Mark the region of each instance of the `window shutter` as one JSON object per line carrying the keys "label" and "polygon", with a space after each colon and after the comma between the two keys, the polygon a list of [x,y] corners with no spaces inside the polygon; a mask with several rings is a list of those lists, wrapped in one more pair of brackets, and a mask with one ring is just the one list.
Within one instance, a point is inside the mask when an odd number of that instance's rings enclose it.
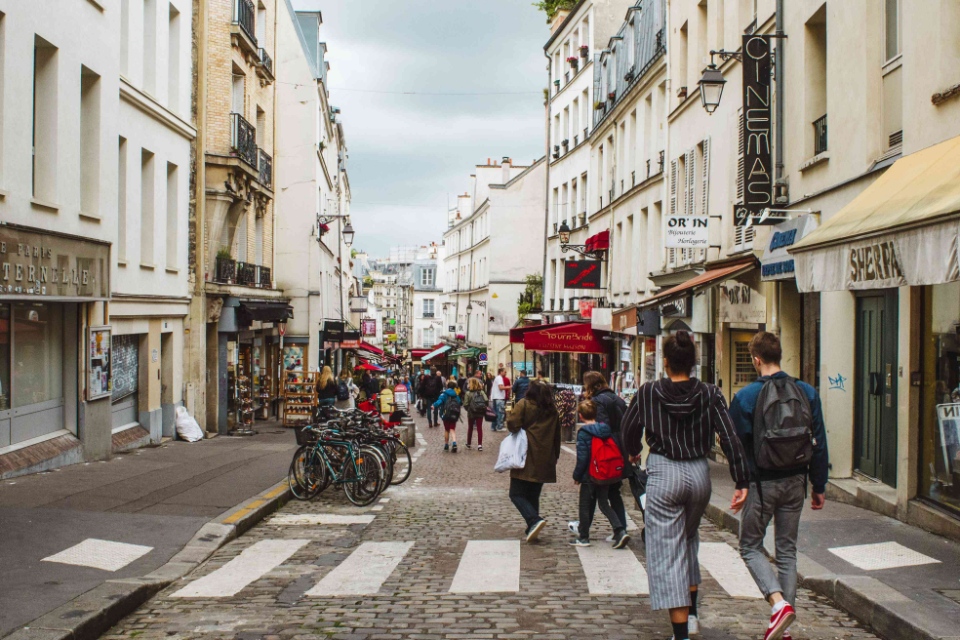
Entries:
{"label": "window shutter", "polygon": [[[701,171],[702,175],[701,204],[699,215],[704,216],[709,216],[709,186],[710,164],[710,138],[708,137],[702,141],[702,164]],[[697,254],[700,259],[706,259],[706,249],[698,249]]]}
{"label": "window shutter", "polygon": [[684,211],[685,215],[695,215],[695,154],[694,149],[690,149],[686,154],[685,166],[686,182]]}
{"label": "window shutter", "polygon": [[[669,215],[673,216],[677,215],[678,175],[678,161],[675,159],[670,161],[670,188]],[[667,248],[667,265],[672,268],[676,266],[676,248]]]}

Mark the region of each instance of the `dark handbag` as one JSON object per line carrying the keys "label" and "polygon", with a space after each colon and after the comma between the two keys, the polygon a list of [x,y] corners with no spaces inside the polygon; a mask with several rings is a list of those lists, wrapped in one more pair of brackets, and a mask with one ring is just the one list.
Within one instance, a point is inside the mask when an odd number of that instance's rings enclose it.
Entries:
{"label": "dark handbag", "polygon": [[497,418],[496,413],[492,407],[487,406],[484,416],[485,420],[492,423],[496,421]]}
{"label": "dark handbag", "polygon": [[640,467],[639,464],[635,464],[630,473],[628,479],[633,497],[634,497],[637,507],[642,513],[645,511],[642,498],[645,496],[648,477],[647,472]]}

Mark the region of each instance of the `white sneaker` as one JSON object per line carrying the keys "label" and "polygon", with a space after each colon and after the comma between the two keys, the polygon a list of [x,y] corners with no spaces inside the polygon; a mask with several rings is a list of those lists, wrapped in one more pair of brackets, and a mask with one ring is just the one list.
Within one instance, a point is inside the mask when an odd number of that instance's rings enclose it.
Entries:
{"label": "white sneaker", "polygon": [[605,538],[605,541],[609,542],[613,542],[614,540],[614,534],[611,534]]}
{"label": "white sneaker", "polygon": [[579,521],[568,521],[568,528],[570,532],[576,535],[579,535]]}
{"label": "white sneaker", "polygon": [[700,626],[699,622],[698,617],[694,615],[690,615],[688,618],[688,635],[700,634]]}

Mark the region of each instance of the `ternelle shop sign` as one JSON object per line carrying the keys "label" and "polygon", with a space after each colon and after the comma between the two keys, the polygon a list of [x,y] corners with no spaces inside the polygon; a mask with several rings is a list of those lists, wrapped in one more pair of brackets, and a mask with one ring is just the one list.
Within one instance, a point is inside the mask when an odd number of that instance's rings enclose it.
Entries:
{"label": "ternelle shop sign", "polygon": [[[771,130],[772,120],[771,68],[772,54],[770,37],[763,35],[745,35],[742,40],[743,96],[743,159],[744,163],[743,180],[743,203],[735,207],[735,224],[740,226],[752,221],[756,224],[762,224],[767,221],[761,219],[761,210],[771,207],[773,190]],[[772,219],[768,224],[777,224],[781,219]]]}
{"label": "ternelle shop sign", "polygon": [[64,299],[105,299],[109,297],[109,244],[45,232],[40,232],[13,225],[0,225],[0,295],[52,297]]}

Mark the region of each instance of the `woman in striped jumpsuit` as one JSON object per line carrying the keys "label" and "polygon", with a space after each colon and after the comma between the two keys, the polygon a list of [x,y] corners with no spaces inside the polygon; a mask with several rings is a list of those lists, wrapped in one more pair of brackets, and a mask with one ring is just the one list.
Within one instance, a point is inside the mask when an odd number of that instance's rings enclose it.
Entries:
{"label": "woman in striped jumpsuit", "polygon": [[633,399],[622,421],[623,445],[633,459],[639,458],[645,437],[649,447],[647,497],[645,516],[647,560],[653,610],[669,609],[675,640],[687,640],[689,633],[699,633],[697,610],[697,588],[701,580],[698,561],[699,525],[711,495],[711,486],[707,457],[717,433],[737,488],[730,507],[738,513],[747,498],[748,472],[744,451],[735,431],[722,393],[717,387],[689,376],[697,360],[696,346],[685,331],[666,337],[663,346],[665,378],[643,385]]}

